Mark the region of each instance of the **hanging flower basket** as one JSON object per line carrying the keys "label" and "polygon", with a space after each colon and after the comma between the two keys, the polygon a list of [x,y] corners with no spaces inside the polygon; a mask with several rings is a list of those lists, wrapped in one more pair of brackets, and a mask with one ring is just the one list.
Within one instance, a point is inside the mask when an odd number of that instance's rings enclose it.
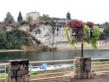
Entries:
{"label": "hanging flower basket", "polygon": [[[85,41],[86,42],[87,42],[91,44],[93,48],[97,48],[97,42],[99,38],[100,32],[99,28],[96,26],[94,26],[94,24],[90,22],[86,24],[88,25],[85,25],[82,21],[76,20],[72,20],[68,21],[68,22],[66,26],[65,32],[67,40],[68,40],[71,45],[75,45],[73,44],[81,41],[83,45]],[[92,29],[92,33],[91,31]]]}
{"label": "hanging flower basket", "polygon": [[84,23],[83,25],[82,21],[76,20],[72,20],[68,21],[68,22],[66,26],[67,27],[69,27],[73,29],[74,31],[75,28],[82,29],[84,28]]}

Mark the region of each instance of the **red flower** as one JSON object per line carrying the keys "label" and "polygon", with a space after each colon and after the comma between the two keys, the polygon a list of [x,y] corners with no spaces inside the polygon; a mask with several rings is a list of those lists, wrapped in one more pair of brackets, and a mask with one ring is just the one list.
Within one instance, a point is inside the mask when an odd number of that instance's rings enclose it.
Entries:
{"label": "red flower", "polygon": [[68,22],[66,26],[67,27],[69,27],[73,29],[74,28],[83,28],[84,27],[84,23],[83,25],[82,21],[76,20],[72,20],[68,21]]}

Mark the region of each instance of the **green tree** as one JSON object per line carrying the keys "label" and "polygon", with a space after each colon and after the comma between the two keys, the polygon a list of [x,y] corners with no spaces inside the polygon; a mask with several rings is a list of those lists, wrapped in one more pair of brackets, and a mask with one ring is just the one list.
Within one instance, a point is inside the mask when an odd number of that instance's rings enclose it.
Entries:
{"label": "green tree", "polygon": [[27,45],[29,43],[27,43],[29,35],[29,34],[26,33],[26,32],[15,29],[16,30],[13,30],[9,32],[7,32],[7,41],[8,41],[6,45],[6,48],[9,49],[21,49],[22,45]]}
{"label": "green tree", "polygon": [[71,18],[71,16],[69,12],[68,12],[66,16],[67,20],[70,20]]}
{"label": "green tree", "polygon": [[15,22],[13,17],[10,12],[8,12],[4,21],[9,23],[10,24]]}
{"label": "green tree", "polygon": [[3,28],[1,28],[0,31],[0,49],[5,49],[5,45],[7,41],[7,37],[6,39],[7,35],[6,30]]}
{"label": "green tree", "polygon": [[42,15],[44,16],[40,16],[39,19],[45,24],[50,24],[51,25],[55,23],[53,18],[50,17],[46,15]]}
{"label": "green tree", "polygon": [[40,16],[39,19],[45,21],[51,21],[52,20],[49,16],[43,15],[44,16]]}
{"label": "green tree", "polygon": [[5,28],[1,28],[0,31],[0,49],[21,49],[23,45],[29,45],[30,44],[29,39],[30,41],[29,37],[31,37],[31,40],[33,40],[39,44],[41,43],[27,32],[16,29],[14,29],[11,31],[6,31],[6,29]]}
{"label": "green tree", "polygon": [[0,30],[0,49],[21,49],[22,45],[27,45],[28,44],[27,40],[28,42],[28,38],[29,34],[25,33],[27,32],[17,30],[13,30],[8,32],[6,32],[6,29],[2,28]]}
{"label": "green tree", "polygon": [[17,22],[20,23],[23,21],[22,13],[20,11],[17,19]]}
{"label": "green tree", "polygon": [[108,38],[109,36],[109,23],[107,22],[106,21],[103,25],[104,29],[104,32],[103,33],[106,38]]}

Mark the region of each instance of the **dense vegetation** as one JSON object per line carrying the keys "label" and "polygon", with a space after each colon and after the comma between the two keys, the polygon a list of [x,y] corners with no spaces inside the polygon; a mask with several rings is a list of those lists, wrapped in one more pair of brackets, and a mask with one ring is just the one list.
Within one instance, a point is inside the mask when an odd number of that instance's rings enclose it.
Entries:
{"label": "dense vegetation", "polygon": [[28,44],[29,40],[30,35],[23,31],[22,31],[15,29],[11,31],[7,32],[5,28],[1,28],[3,29],[0,29],[0,49],[21,49],[22,45],[28,45],[29,43]]}
{"label": "dense vegetation", "polygon": [[6,22],[10,24],[15,22],[14,17],[10,14],[12,13],[8,12],[5,19],[3,20]]}
{"label": "dense vegetation", "polygon": [[46,24],[54,25],[55,24],[54,19],[48,16],[44,15],[39,17],[40,21],[43,21],[43,24],[48,25]]}
{"label": "dense vegetation", "polygon": [[109,23],[107,22],[103,24],[104,28],[104,32],[103,32],[105,37],[109,37]]}
{"label": "dense vegetation", "polygon": [[22,23],[23,22],[23,18],[21,13],[20,11],[17,19],[18,24],[19,23]]}

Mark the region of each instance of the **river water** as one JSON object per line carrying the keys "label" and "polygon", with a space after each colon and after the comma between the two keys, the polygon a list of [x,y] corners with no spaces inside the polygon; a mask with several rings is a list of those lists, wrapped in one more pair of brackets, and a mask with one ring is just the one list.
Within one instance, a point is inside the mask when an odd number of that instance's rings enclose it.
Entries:
{"label": "river water", "polygon": [[[0,53],[0,63],[4,63],[8,62],[8,60],[23,59],[29,59],[31,61],[37,61],[52,60],[60,60],[67,59],[71,59],[78,56],[79,57],[80,56],[80,52],[82,51],[78,50],[58,50],[56,51],[34,51],[20,52],[6,52]],[[85,57],[100,58],[109,58],[109,50],[84,50],[84,55]]]}

